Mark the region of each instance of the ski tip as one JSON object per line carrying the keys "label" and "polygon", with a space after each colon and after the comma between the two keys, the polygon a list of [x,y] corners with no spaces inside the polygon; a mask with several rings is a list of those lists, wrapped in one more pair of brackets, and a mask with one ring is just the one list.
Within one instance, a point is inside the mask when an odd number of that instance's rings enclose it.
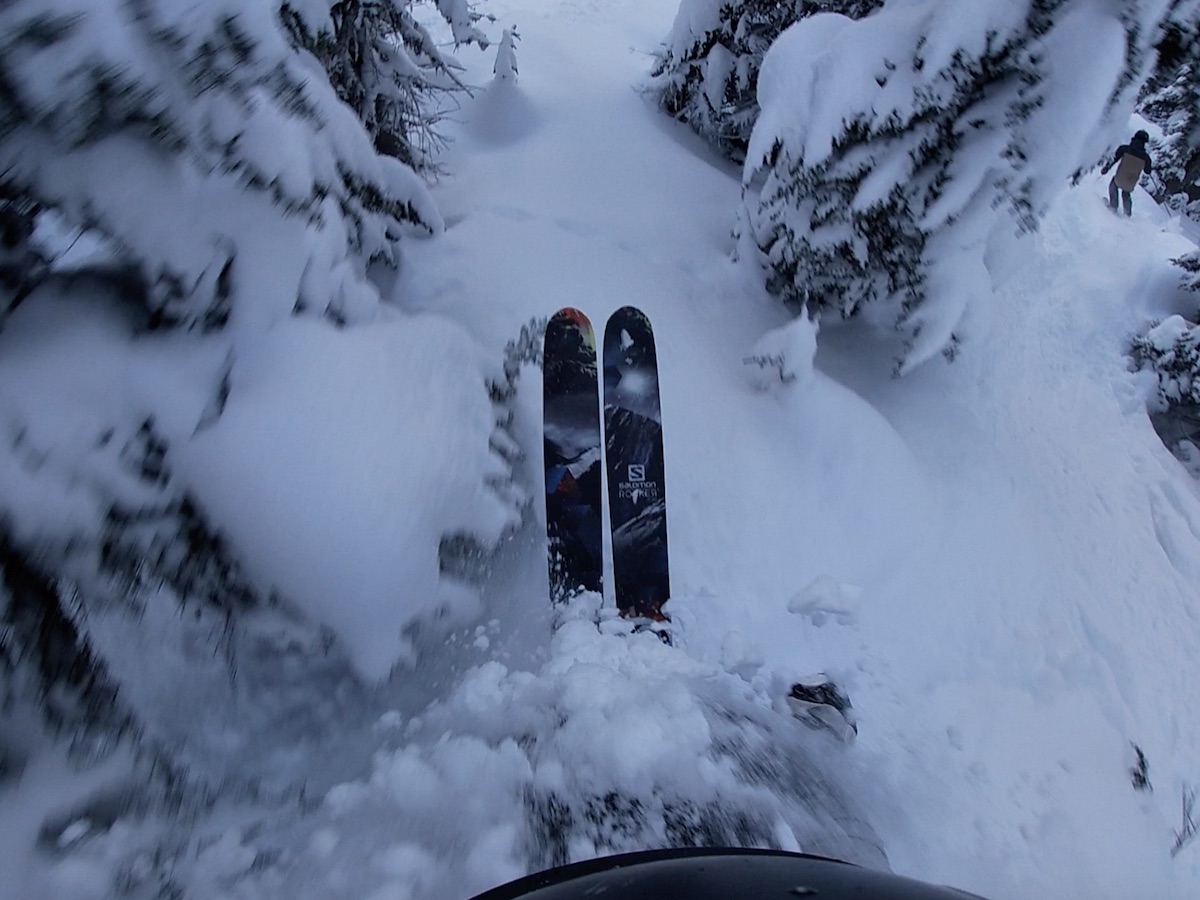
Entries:
{"label": "ski tip", "polygon": [[638,322],[648,329],[650,325],[649,316],[640,308],[630,305],[626,305],[617,309],[609,316],[607,321],[609,327],[624,327],[624,323],[631,322]]}
{"label": "ski tip", "polygon": [[581,327],[591,328],[591,324],[590,320],[586,314],[577,308],[573,307],[563,307],[551,316],[550,321],[566,321]]}

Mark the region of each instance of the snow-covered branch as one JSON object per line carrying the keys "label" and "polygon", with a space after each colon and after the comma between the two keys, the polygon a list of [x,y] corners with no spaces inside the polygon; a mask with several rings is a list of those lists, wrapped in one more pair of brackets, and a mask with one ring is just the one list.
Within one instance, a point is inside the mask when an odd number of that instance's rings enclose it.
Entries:
{"label": "snow-covered branch", "polygon": [[741,162],[759,110],[756,91],[759,70],[768,48],[785,29],[801,19],[822,12],[835,12],[859,19],[882,6],[883,0],[688,0],[682,0],[673,27],[658,56],[653,74],[661,105],[668,114],[688,124],[724,155]]}
{"label": "snow-covered branch", "polygon": [[440,230],[442,221],[423,183],[406,164],[380,155],[364,122],[342,102],[314,58],[294,45],[271,0],[232,5],[219,0],[186,4],[155,0],[56,0],[55,4],[17,0],[1,10],[0,168],[6,183],[39,205],[58,210],[69,226],[93,229],[109,237],[146,285],[146,306],[159,324],[209,327],[242,310],[253,318],[287,316],[300,307],[346,322],[372,315],[377,297],[365,274],[371,261],[396,262],[398,239],[407,231],[430,233]]}
{"label": "snow-covered branch", "polygon": [[[769,288],[788,302],[849,317],[871,310],[872,321],[896,326],[905,339],[898,366],[903,372],[940,353],[951,354],[971,322],[970,314],[1009,273],[995,262],[1017,233],[1034,229],[1052,197],[1068,184],[1071,174],[1093,161],[1128,116],[1153,57],[1151,41],[1165,12],[1154,0],[1123,0],[1117,12],[1065,2],[1029,6],[1005,0],[959,8],[924,0],[888,6],[859,20],[828,14],[807,17],[783,33],[770,49],[759,73],[757,98],[762,110],[748,146],[744,172],[745,214],[741,232],[757,246]],[[1080,32],[1092,35],[1086,45],[1074,39]]]}
{"label": "snow-covered branch", "polygon": [[1175,840],[1171,852],[1173,858],[1196,837],[1198,827],[1195,817],[1195,804],[1197,796],[1197,788],[1189,784],[1185,784],[1182,789],[1181,802],[1181,827],[1175,834]]}

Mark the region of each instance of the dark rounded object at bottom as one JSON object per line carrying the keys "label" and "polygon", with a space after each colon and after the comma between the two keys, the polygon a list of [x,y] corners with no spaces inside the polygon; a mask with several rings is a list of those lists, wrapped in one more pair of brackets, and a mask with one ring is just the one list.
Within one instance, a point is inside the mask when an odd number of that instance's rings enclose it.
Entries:
{"label": "dark rounded object at bottom", "polygon": [[772,850],[692,848],[628,853],[567,865],[529,876],[482,893],[472,900],[661,900],[794,900],[801,897],[825,900],[963,900],[977,896],[822,857]]}

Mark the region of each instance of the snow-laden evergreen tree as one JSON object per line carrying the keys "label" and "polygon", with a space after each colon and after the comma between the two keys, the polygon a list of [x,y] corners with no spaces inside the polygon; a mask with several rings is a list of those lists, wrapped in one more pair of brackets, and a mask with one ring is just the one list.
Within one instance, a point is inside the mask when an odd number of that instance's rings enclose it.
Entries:
{"label": "snow-laden evergreen tree", "polygon": [[[1150,151],[1156,167],[1148,186],[1154,198],[1174,211],[1200,220],[1200,10],[1194,2],[1177,4],[1163,26],[1157,45],[1157,64],[1145,87],[1137,110],[1161,129],[1161,135],[1151,138]],[[1157,323],[1132,341],[1131,354],[1138,367],[1154,371],[1158,380],[1157,405],[1161,408],[1196,408],[1200,403],[1200,327],[1178,315]],[[1193,252],[1171,260],[1183,270],[1179,285],[1186,291],[1200,294],[1200,252]],[[1169,445],[1172,437],[1160,431]],[[1182,410],[1174,409],[1172,415],[1179,415]]]}
{"label": "snow-laden evergreen tree", "polygon": [[821,12],[837,12],[857,19],[881,7],[884,0],[683,0],[672,28],[657,59],[654,71],[661,105],[668,114],[688,124],[727,157],[741,162],[759,109],[755,95],[759,68],[766,51],[783,30],[802,18]]}
{"label": "snow-laden evergreen tree", "polygon": [[1158,377],[1158,403],[1161,409],[1177,406],[1200,406],[1200,327],[1178,315],[1174,315],[1159,323],[1133,341],[1131,355],[1139,367],[1152,370]]}
{"label": "snow-laden evergreen tree", "polygon": [[519,72],[517,63],[515,46],[520,37],[515,28],[503,30],[493,69],[494,76],[497,80],[516,82]]}
{"label": "snow-laden evergreen tree", "polygon": [[798,22],[773,44],[760,71],[758,97],[762,110],[750,143],[744,170],[744,247],[761,258],[769,289],[795,305],[848,317],[866,313],[875,323],[900,328],[899,372],[941,353],[952,354],[976,304],[984,302],[1006,270],[1004,257],[1017,233],[1034,229],[1050,199],[1124,131],[1139,90],[1154,64],[1154,46],[1166,18],[1195,3],[1154,0],[1013,2],[993,0],[966,5],[927,0],[890,0],[881,11],[857,21],[840,15],[815,15]]}
{"label": "snow-laden evergreen tree", "polygon": [[1200,251],[1195,251],[1178,258],[1173,261],[1185,271],[1182,279],[1182,288],[1200,294]]}
{"label": "snow-laden evergreen tree", "polygon": [[[456,85],[455,67],[400,0],[64,0],[11,0],[0,5],[0,364],[7,375],[0,395],[0,783],[36,754],[37,718],[86,747],[130,735],[174,784],[185,770],[207,785],[269,778],[280,745],[344,730],[333,722],[353,713],[359,675],[323,625],[244,572],[248,551],[221,533],[178,470],[179,445],[219,429],[240,391],[262,385],[273,358],[260,349],[266,338],[302,324],[321,340],[335,342],[398,322],[381,302],[379,272],[398,266],[404,241],[442,230],[440,214],[414,165],[426,165],[436,111],[421,104]],[[509,490],[511,442],[500,428],[488,447],[488,385],[481,371],[476,396],[466,376],[465,405],[476,399],[478,449],[461,474],[485,506]],[[194,689],[190,702],[251,738],[232,755],[204,743],[201,724],[177,719],[178,699],[156,696],[158,665],[164,682]],[[48,408],[81,387],[56,379],[54,355],[66,346],[94,369],[96,401],[72,412]],[[436,5],[459,41],[482,41],[466,0],[439,0]],[[51,257],[66,244],[48,233],[80,235],[97,248],[83,267]],[[43,382],[15,384],[12,373],[39,369],[15,356],[48,352]],[[113,347],[123,347],[125,374],[105,368]],[[313,704],[314,685],[336,705]],[[256,359],[257,370],[244,375],[244,359]],[[519,504],[515,490],[497,508]]]}
{"label": "snow-laden evergreen tree", "polygon": [[[1131,343],[1130,354],[1138,368],[1153,371],[1158,381],[1157,404],[1159,411],[1173,407],[1200,407],[1200,325],[1180,315],[1173,315],[1162,321],[1155,321],[1146,332],[1135,337]],[[1180,282],[1181,289],[1200,296],[1200,251],[1194,251],[1171,261],[1183,270]],[[1200,308],[1192,318],[1200,320]]]}
{"label": "snow-laden evergreen tree", "polygon": [[1150,149],[1155,163],[1153,188],[1156,199],[1180,210],[1191,207],[1190,212],[1200,219],[1200,24],[1194,19],[1168,22],[1158,46],[1158,65],[1139,106],[1139,111],[1162,129],[1162,135],[1151,140]]}
{"label": "snow-laden evergreen tree", "polygon": [[[453,67],[413,19],[409,3],[294,0],[281,8],[273,1],[184,3],[167,0],[16,0],[0,9],[0,172],[7,191],[59,212],[69,224],[95,230],[109,237],[145,288],[145,302],[156,324],[218,325],[243,301],[265,314],[287,313],[298,307],[344,322],[371,316],[378,296],[365,274],[371,262],[396,263],[400,236],[407,231],[429,234],[442,228],[439,213],[410,165],[428,162],[430,123],[419,108],[424,93],[454,86]],[[462,2],[445,5],[464,40],[475,36]]]}
{"label": "snow-laden evergreen tree", "polygon": [[[298,3],[284,3],[279,12],[296,43],[311,51],[323,64],[339,98],[354,111],[370,133],[377,150],[420,170],[431,168],[441,141],[437,128],[441,95],[466,90],[458,76],[459,64],[441,51],[435,38],[413,16],[413,2],[380,2],[376,0],[341,0],[330,5],[328,22],[317,20],[317,30],[297,10]],[[478,17],[464,0],[439,0],[437,7],[451,28],[455,44],[474,43],[486,48],[488,39],[474,24]]]}

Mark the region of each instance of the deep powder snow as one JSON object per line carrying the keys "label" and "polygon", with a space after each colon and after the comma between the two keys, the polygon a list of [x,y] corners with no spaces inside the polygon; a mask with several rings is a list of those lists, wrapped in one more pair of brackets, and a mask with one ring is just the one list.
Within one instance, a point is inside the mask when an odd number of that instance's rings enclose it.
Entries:
{"label": "deep powder snow", "polygon": [[[953,364],[936,359],[895,380],[889,339],[855,323],[791,321],[762,290],[753,267],[731,262],[740,176],[638,92],[676,8],[675,0],[490,0],[487,10],[518,29],[517,79],[489,82],[494,54],[464,54],[479,90],[454,118],[447,176],[434,190],[448,229],[433,240],[407,243],[391,312],[342,344],[312,323],[265,328],[247,383],[218,430],[196,436],[181,457],[217,517],[256,558],[256,576],[288,590],[349,647],[357,670],[373,677],[401,665],[370,699],[373,722],[305,808],[232,804],[175,830],[173,878],[190,896],[462,898],[535,867],[621,849],[688,841],[753,842],[825,853],[999,898],[1194,896],[1200,881],[1200,846],[1170,856],[1183,792],[1200,777],[1200,619],[1200,494],[1153,432],[1144,409],[1152,384],[1126,367],[1126,339],[1179,304],[1169,259],[1190,245],[1141,193],[1131,222],[1110,215],[1096,175],[1058,197],[1038,234],[1026,238]],[[438,537],[472,522],[493,539],[507,526],[503,511],[455,473],[478,471],[489,422],[465,376],[436,375],[447,358],[475,382],[526,322],[572,304],[598,322],[629,302],[649,313],[659,342],[676,647],[628,632],[590,596],[555,616],[547,606],[540,512],[500,546],[479,599],[436,578]],[[55,787],[72,781],[62,761],[45,759],[0,799],[0,895],[101,897],[153,838],[150,823],[122,822],[65,855],[32,856],[32,816],[55,811]],[[820,670],[837,677],[855,702],[860,738],[850,747],[801,728],[778,702],[792,680]],[[537,369],[523,370],[516,433],[529,454],[520,473],[535,495],[540,475]],[[406,617],[442,604],[457,616],[452,634],[395,640]],[[110,349],[111,383],[120,383],[122,342],[100,323],[62,337]],[[1135,791],[1129,772],[1135,743],[1148,759],[1153,792]],[[6,378],[36,370],[37,359],[0,355]],[[403,382],[427,385],[429,407],[403,395]],[[403,609],[388,608],[397,581],[414,591]],[[787,379],[746,359],[778,356]],[[188,394],[137,397],[149,409]],[[166,367],[143,348],[136,365]],[[310,766],[301,747],[283,766]],[[44,415],[48,436],[68,416]]]}

